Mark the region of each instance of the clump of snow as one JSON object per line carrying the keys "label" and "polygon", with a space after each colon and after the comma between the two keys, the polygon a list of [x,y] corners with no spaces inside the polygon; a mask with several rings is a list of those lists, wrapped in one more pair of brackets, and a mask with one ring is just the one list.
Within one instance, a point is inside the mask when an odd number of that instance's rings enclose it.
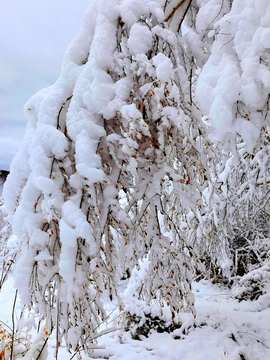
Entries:
{"label": "clump of snow", "polygon": [[227,13],[229,8],[229,4],[225,1],[225,2],[221,0],[211,0],[207,1],[203,0],[197,0],[198,6],[199,4],[199,9],[198,13],[196,17],[196,30],[200,33],[204,33],[205,30],[208,30],[212,28],[216,21],[217,21],[223,17],[223,15]]}
{"label": "clump of snow", "polygon": [[156,75],[157,79],[163,82],[169,81],[170,78],[173,78],[174,73],[173,72],[171,60],[165,55],[162,53],[160,53],[154,57],[153,60],[153,64],[155,65],[156,69]]}
{"label": "clump of snow", "polygon": [[228,159],[225,165],[225,167],[223,171],[219,174],[219,178],[218,180],[224,184],[226,183],[230,174],[232,170],[233,164],[233,157],[230,157],[232,158]]}
{"label": "clump of snow", "polygon": [[123,21],[127,23],[128,25],[132,25],[136,23],[140,18],[143,15],[145,15],[149,13],[149,9],[147,6],[148,1],[138,0],[126,0],[125,2],[124,0],[120,8],[120,13]]}
{"label": "clump of snow", "polygon": [[167,29],[162,28],[160,25],[157,25],[152,28],[152,33],[162,38],[166,41],[173,46],[176,46],[177,44],[177,39],[175,34],[171,31]]}
{"label": "clump of snow", "polygon": [[142,54],[147,52],[151,49],[153,41],[152,38],[152,34],[148,27],[139,23],[135,23],[131,28],[130,33],[129,40],[128,38],[127,44],[130,50],[131,54],[135,55],[136,56],[138,54]]}
{"label": "clump of snow", "polygon": [[[232,4],[231,11],[219,20],[222,10],[220,10],[219,15],[214,17],[218,10],[213,6],[211,16],[215,20],[211,23],[216,31],[211,53],[199,76],[196,88],[196,94],[205,115],[208,115],[213,126],[211,133],[212,140],[229,143],[235,137],[231,134],[239,133],[246,143],[246,150],[251,153],[258,139],[263,120],[258,113],[256,117],[247,118],[243,107],[244,103],[252,112],[263,108],[269,93],[269,70],[266,63],[262,60],[269,49],[269,23],[265,20],[269,18],[270,7],[256,1],[244,2],[236,0]],[[197,19],[198,30],[203,31],[209,22],[210,1],[204,4],[200,9]],[[223,2],[219,5],[216,1],[215,6],[222,8]],[[241,117],[235,111],[236,107],[240,111]]]}

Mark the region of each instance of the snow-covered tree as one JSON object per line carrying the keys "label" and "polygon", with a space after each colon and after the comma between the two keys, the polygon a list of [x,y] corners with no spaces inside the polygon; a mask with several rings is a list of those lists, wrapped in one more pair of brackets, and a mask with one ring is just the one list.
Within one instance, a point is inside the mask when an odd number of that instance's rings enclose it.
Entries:
{"label": "snow-covered tree", "polygon": [[[261,1],[249,0],[189,0],[144,0],[92,0],[83,21],[81,32],[68,47],[59,79],[52,87],[43,90],[31,98],[24,108],[28,122],[24,141],[11,166],[11,173],[4,188],[5,208],[14,233],[7,245],[6,264],[14,263],[14,279],[25,307],[18,328],[33,326],[36,315],[39,322],[37,339],[28,356],[41,352],[52,332],[56,339],[56,354],[63,337],[68,349],[90,351],[99,326],[107,315],[104,305],[110,302],[118,306],[129,319],[138,317],[143,322],[146,314],[161,317],[173,326],[180,322],[180,311],[191,311],[195,317],[194,300],[191,287],[193,276],[204,271],[199,259],[208,256],[212,262],[217,260],[229,276],[232,269],[228,240],[242,236],[254,248],[258,236],[268,236],[262,219],[269,217],[267,206],[268,187],[269,57],[268,23],[270,6]],[[261,263],[267,258],[254,250]]]}

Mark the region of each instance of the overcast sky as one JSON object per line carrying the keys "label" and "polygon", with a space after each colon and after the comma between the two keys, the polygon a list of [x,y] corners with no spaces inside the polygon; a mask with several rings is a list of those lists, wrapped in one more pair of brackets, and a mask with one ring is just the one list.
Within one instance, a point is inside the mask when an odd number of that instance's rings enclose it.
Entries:
{"label": "overcast sky", "polygon": [[59,76],[63,57],[67,45],[79,32],[83,16],[92,0],[0,0],[0,169],[9,170],[12,159],[18,150],[25,131],[26,121],[23,111],[23,106],[34,93],[43,88],[52,85]]}

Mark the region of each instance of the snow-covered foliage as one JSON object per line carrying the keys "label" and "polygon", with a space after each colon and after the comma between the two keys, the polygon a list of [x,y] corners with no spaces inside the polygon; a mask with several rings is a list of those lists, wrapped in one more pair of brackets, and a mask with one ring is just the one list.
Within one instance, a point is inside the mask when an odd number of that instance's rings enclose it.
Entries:
{"label": "snow-covered foliage", "polygon": [[244,273],[268,262],[269,248],[269,167],[269,31],[270,5],[260,0],[181,0],[92,0],[79,34],[68,47],[59,79],[54,85],[34,95],[25,106],[28,123],[23,143],[11,166],[11,173],[4,188],[5,210],[14,235],[7,241],[4,274],[15,261],[13,275],[25,308],[19,324],[20,329],[34,325],[33,316],[37,316],[39,322],[37,340],[28,355],[29,359],[44,348],[42,344],[54,332],[56,341],[56,358],[59,345],[64,341],[68,349],[90,352],[96,331],[107,316],[104,304],[111,302],[124,313],[124,319],[138,317],[142,323],[146,317],[157,317],[174,327],[181,322],[180,311],[190,311],[195,317],[194,298],[191,286],[193,276],[204,276],[206,262],[217,263],[225,276],[239,275],[239,269],[252,252],[254,261],[248,260]]}
{"label": "snow-covered foliage", "polygon": [[[269,208],[268,204],[269,192],[269,108],[269,45],[268,41],[270,8],[268,3],[263,1],[240,1],[236,0],[231,3],[231,10],[229,1],[220,1],[218,16],[215,21],[207,26],[202,27],[200,22],[196,22],[196,27],[201,26],[201,30],[206,38],[205,47],[212,38],[213,44],[210,50],[208,59],[201,69],[196,85],[196,96],[209,127],[208,131],[209,139],[215,143],[215,151],[218,157],[212,179],[212,183],[205,192],[213,207],[212,211],[208,212],[208,216],[213,227],[210,243],[219,243],[222,238],[223,250],[228,245],[232,247],[234,253],[233,262],[225,263],[235,274],[242,268],[242,274],[253,269],[255,264],[262,266],[264,262],[269,260]],[[238,265],[239,255],[242,259]]]}

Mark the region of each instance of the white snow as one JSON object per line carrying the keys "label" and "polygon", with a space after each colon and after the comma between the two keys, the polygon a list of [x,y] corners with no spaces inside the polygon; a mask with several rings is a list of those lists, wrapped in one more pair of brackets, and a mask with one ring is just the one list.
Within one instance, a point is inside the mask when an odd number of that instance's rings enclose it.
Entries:
{"label": "white snow", "polygon": [[[240,353],[244,356],[246,360],[268,360],[270,356],[270,341],[269,320],[270,316],[269,295],[263,296],[256,301],[244,301],[240,303],[232,297],[232,293],[227,288],[212,284],[206,281],[192,284],[195,295],[197,311],[196,321],[191,314],[181,314],[182,327],[169,334],[152,331],[148,338],[141,336],[141,341],[131,339],[130,334],[122,330],[115,331],[109,334],[101,336],[98,341],[99,350],[94,350],[92,358],[99,360],[106,358],[112,360],[136,360],[140,359],[167,360],[241,360]],[[15,292],[12,286],[12,277],[5,284],[0,295],[0,329],[4,327],[10,331],[5,325],[12,327],[11,315]],[[64,346],[60,346],[58,355],[59,359],[68,360],[72,355],[67,352]],[[50,359],[54,359],[55,339],[51,336],[48,349]],[[20,298],[17,299],[16,314],[20,314]],[[114,320],[109,326],[120,326]],[[31,331],[32,341],[35,337],[35,331]],[[82,355],[83,360],[89,359],[89,357]],[[112,318],[117,318],[117,314],[113,313]],[[33,321],[32,317],[24,323]],[[103,323],[101,330],[105,327]]]}
{"label": "white snow", "polygon": [[132,25],[137,22],[140,18],[142,14],[148,14],[149,10],[146,4],[149,1],[139,0],[128,0],[123,2],[120,8],[120,13],[123,21],[127,23],[128,25]]}
{"label": "white snow", "polygon": [[153,63],[156,67],[156,73],[157,79],[163,82],[165,82],[169,80],[171,78],[173,78],[173,72],[171,60],[163,54],[161,53],[160,53],[153,58]]}
{"label": "white snow", "polygon": [[145,53],[151,49],[152,45],[152,34],[150,30],[149,30],[147,26],[141,24],[135,23],[131,28],[130,32],[130,36],[127,43],[131,53],[134,55],[141,54]]}
{"label": "white snow", "polygon": [[[218,228],[225,224],[219,213],[225,206],[215,192],[214,181],[222,182],[223,197],[228,193],[230,176],[237,161],[236,151],[231,153],[219,165],[220,174],[210,174],[207,187],[192,187],[192,171],[200,164],[200,168],[211,166],[210,156],[198,157],[195,140],[203,135],[195,135],[196,112],[203,114],[202,121],[212,140],[235,145],[234,139],[241,137],[241,150],[252,153],[260,135],[266,102],[270,89],[270,77],[266,61],[270,46],[269,29],[270,7],[254,0],[234,0],[231,11],[221,0],[196,0],[200,8],[194,28],[185,35],[182,42],[172,31],[157,25],[152,30],[143,16],[154,13],[153,25],[161,17],[163,1],[139,0],[95,0],[90,5],[80,33],[67,49],[60,78],[51,88],[39,93],[28,101],[25,111],[29,120],[23,144],[11,167],[11,174],[4,192],[9,219],[12,223],[14,236],[8,241],[8,248],[18,253],[12,276],[20,293],[22,304],[32,303],[36,318],[46,316],[55,322],[56,313],[65,325],[66,340],[75,347],[81,334],[81,324],[76,324],[77,310],[92,330],[100,313],[108,284],[101,284],[106,277],[113,283],[113,249],[129,241],[133,234],[123,231],[121,222],[127,227],[139,217],[132,207],[126,212],[123,204],[133,200],[144,206],[143,199],[148,197],[151,217],[147,224],[149,257],[140,262],[133,270],[128,289],[124,294],[125,309],[144,317],[146,307],[151,314],[157,314],[156,300],[164,304],[162,318],[166,321],[171,320],[172,300],[178,307],[183,289],[187,307],[192,308],[192,314],[180,313],[172,319],[181,319],[182,326],[171,334],[159,334],[153,330],[149,337],[136,341],[121,329],[118,333],[101,336],[99,343],[107,349],[94,351],[94,358],[129,359],[180,359],[239,360],[240,354],[247,360],[261,360],[270,356],[269,332],[267,318],[270,314],[268,280],[269,269],[265,268],[243,277],[232,291],[204,282],[194,284],[197,318],[193,311],[194,297],[189,286],[192,276],[188,263],[179,260],[193,257],[193,251],[176,247],[172,234],[161,236],[159,217],[165,216],[156,204],[178,190],[169,184],[169,176],[179,181],[179,192],[171,208],[168,217],[177,228],[174,218],[182,217],[180,225],[184,235],[187,226],[203,240],[203,228],[207,223],[201,210],[201,203],[210,203],[212,222]],[[257,301],[239,303],[234,299],[253,278],[264,281],[267,292]],[[53,287],[53,275],[62,279],[53,291],[60,303],[61,311],[47,310],[48,303],[40,298]],[[126,192],[123,184],[121,204],[117,199],[124,168],[136,187],[146,189],[142,199],[139,189]],[[177,284],[173,270],[170,278],[156,265],[159,261],[164,264],[174,265],[183,281]],[[144,282],[151,295],[150,301],[140,301],[137,287]],[[10,301],[10,280],[5,284],[1,294],[4,308]],[[154,38],[158,46],[166,46],[169,51],[155,51],[153,58],[145,54],[153,47]],[[142,165],[143,156],[148,154],[150,164],[152,151],[155,155],[154,168]],[[139,251],[142,258],[145,250],[135,243],[127,247],[128,253]],[[128,262],[133,255],[125,254],[124,246],[118,259]],[[173,156],[173,137],[179,130],[179,143]],[[113,241],[105,232],[105,221],[113,230]],[[104,141],[111,151],[101,159]],[[222,267],[229,273],[231,262],[225,259]],[[191,150],[194,155],[194,167],[184,163],[193,161],[188,154]],[[148,170],[152,172],[150,178],[138,176]],[[192,203],[198,189],[203,196]],[[61,358],[68,357],[66,350],[60,348]],[[121,44],[115,34],[121,32],[124,27]],[[168,291],[166,299],[160,295],[165,287]],[[196,230],[191,224],[198,221],[201,227]],[[42,341],[42,332],[37,335],[36,344]],[[50,341],[50,357],[55,349]],[[203,67],[192,74],[193,67]],[[187,61],[190,55],[195,56],[194,61]],[[3,321],[8,320],[0,308]],[[204,37],[209,29],[211,36]],[[160,181],[166,178],[167,186]],[[120,204],[116,212],[113,207]],[[180,150],[180,160],[176,158]]]}
{"label": "white snow", "polygon": [[[220,17],[225,7],[221,6],[219,15],[215,18],[214,14],[218,13],[217,8],[209,6],[214,2],[216,7],[221,1],[212,1],[206,2],[202,1],[203,4],[197,16],[197,30],[202,32],[214,27],[215,33],[211,30],[208,36],[215,36],[210,55],[199,76],[196,88],[196,96],[205,115],[209,116],[212,125],[211,140],[233,144],[234,134],[240,134],[245,142],[247,152],[252,153],[258,139],[263,120],[259,115],[248,118],[244,116],[244,110],[241,118],[235,111],[236,105],[241,110],[241,104],[245,104],[252,112],[264,108],[270,89],[270,77],[266,58],[270,44],[270,29],[269,25],[270,13],[270,7],[268,2],[249,0],[251,1],[233,0],[231,11],[221,18]],[[209,20],[213,17],[213,21],[209,29]]]}

